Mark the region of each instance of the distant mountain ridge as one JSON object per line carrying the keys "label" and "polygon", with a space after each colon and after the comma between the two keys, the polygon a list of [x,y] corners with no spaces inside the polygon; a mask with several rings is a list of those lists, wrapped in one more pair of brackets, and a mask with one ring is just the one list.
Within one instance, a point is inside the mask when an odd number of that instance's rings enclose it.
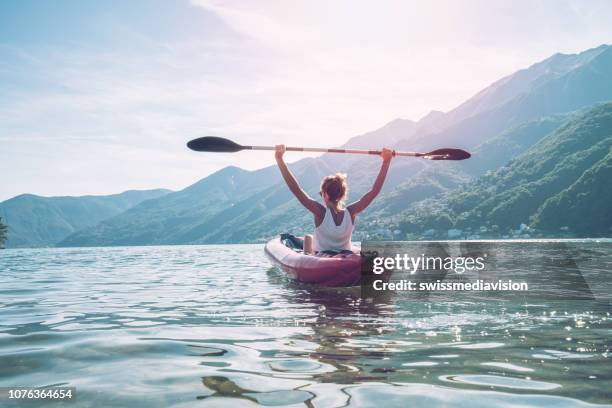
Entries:
{"label": "distant mountain ridge", "polygon": [[117,194],[104,196],[54,197],[45,197],[29,194],[23,194],[4,201],[0,203],[0,215],[9,227],[8,232],[7,247],[53,246],[68,235],[88,226],[94,225],[105,219],[116,215],[146,200],[166,195],[171,190],[159,189],[153,190],[132,190]]}
{"label": "distant mountain ridge", "polygon": [[[376,130],[351,138],[343,146],[359,148],[379,148],[386,145],[401,150],[427,150],[439,147],[456,147],[468,149],[474,154],[471,160],[463,162],[430,162],[423,160],[398,159],[394,161],[382,194],[358,221],[356,237],[361,238],[382,227],[393,229],[416,208],[476,179],[507,164],[514,158],[528,151],[570,119],[579,110],[586,111],[595,104],[612,100],[612,47],[605,45],[573,55],[558,54],[499,80],[447,113],[433,111],[418,121],[397,119]],[[275,165],[251,172],[234,167],[224,168],[185,189],[146,201],[94,225],[77,230],[57,244],[63,246],[126,245],[261,242],[280,232],[304,233],[312,229],[312,217],[301,208],[283,183]],[[305,190],[315,198],[322,176],[340,171],[348,173],[350,199],[356,199],[371,186],[380,164],[380,158],[325,154],[317,158],[308,158],[289,165]],[[591,185],[585,181],[574,188],[581,191]]]}
{"label": "distant mountain ridge", "polygon": [[[545,60],[499,81],[479,93],[457,108],[444,115],[444,128],[441,132],[426,133],[409,141],[412,145],[422,149],[432,149],[439,145],[453,145],[460,148],[471,149],[483,143],[489,138],[523,122],[554,114],[570,112],[600,102],[612,100],[612,47],[606,45],[602,46],[573,55],[556,54]],[[508,83],[522,92],[508,93]],[[405,140],[396,145],[400,148],[408,147]],[[491,102],[495,98],[500,98],[499,102]]]}
{"label": "distant mountain ridge", "polygon": [[610,47],[606,44],[587,50],[578,54],[564,54],[558,53],[525,69],[520,70],[495,82],[490,86],[481,91],[461,105],[446,114],[447,121],[457,122],[485,112],[494,110],[500,107],[516,98],[529,93],[540,86],[548,82],[561,77],[566,74],[589,63],[602,54],[610,51]]}

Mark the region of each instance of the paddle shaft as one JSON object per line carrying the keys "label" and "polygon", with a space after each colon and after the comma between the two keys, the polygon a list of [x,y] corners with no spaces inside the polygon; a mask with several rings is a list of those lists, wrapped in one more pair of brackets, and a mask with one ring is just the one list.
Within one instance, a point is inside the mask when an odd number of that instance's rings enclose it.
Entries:
{"label": "paddle shaft", "polygon": [[[329,148],[317,148],[295,147],[286,147],[286,151],[307,152],[332,153],[359,154],[380,155],[382,151],[378,150],[345,149]],[[394,151],[395,156],[399,156],[416,157],[425,156],[425,153]],[[275,147],[269,146],[241,146],[246,150],[264,150],[271,151],[275,150]]]}

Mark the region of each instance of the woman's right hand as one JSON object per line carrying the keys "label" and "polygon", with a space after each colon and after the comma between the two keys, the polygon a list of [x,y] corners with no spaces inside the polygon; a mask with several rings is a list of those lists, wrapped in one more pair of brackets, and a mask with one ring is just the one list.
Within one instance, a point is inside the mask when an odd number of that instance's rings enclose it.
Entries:
{"label": "woman's right hand", "polygon": [[283,158],[283,156],[286,150],[285,144],[275,145],[275,156],[277,161],[282,160]]}

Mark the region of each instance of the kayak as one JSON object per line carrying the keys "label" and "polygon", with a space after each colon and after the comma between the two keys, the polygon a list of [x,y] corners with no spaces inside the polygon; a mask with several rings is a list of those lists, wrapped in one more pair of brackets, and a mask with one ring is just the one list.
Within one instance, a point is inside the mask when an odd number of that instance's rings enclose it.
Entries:
{"label": "kayak", "polygon": [[362,257],[357,246],[352,250],[337,254],[318,253],[314,255],[307,255],[293,245],[286,239],[280,237],[271,240],[265,246],[264,252],[276,266],[291,279],[304,283],[328,287],[354,286],[360,283],[361,277]]}

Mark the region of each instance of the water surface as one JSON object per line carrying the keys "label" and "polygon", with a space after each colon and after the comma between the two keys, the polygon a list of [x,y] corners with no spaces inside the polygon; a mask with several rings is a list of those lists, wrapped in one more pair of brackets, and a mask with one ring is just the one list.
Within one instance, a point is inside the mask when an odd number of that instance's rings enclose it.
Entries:
{"label": "water surface", "polygon": [[66,406],[92,407],[241,406],[342,407],[395,406],[467,406],[475,407],[540,406],[570,407],[612,404],[612,369],[609,350],[612,327],[609,304],[597,301],[501,302],[463,298],[452,301],[415,300],[399,294],[364,302],[356,290],[323,290],[297,285],[286,280],[267,260],[260,245],[52,249],[17,249],[0,251],[0,386],[37,386],[63,385],[77,387],[77,401]]}

